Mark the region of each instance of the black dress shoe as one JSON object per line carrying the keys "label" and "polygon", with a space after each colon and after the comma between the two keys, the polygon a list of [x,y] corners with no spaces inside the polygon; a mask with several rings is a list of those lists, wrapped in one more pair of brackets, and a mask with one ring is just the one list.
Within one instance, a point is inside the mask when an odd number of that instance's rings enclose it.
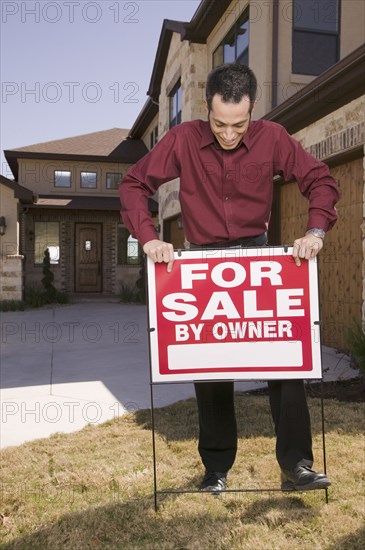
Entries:
{"label": "black dress shoe", "polygon": [[213,495],[218,496],[222,490],[226,489],[227,485],[227,472],[206,471],[206,472],[201,485],[201,491],[212,492]]}
{"label": "black dress shoe", "polygon": [[309,467],[304,465],[298,465],[292,470],[286,470],[282,469],[281,488],[284,491],[306,491],[320,489],[324,489],[330,486],[331,482],[324,473],[318,473],[314,471]]}

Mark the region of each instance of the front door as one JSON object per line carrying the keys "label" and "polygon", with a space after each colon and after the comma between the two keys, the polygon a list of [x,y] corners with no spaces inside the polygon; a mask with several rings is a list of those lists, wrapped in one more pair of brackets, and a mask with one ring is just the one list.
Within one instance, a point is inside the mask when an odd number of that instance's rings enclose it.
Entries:
{"label": "front door", "polygon": [[75,242],[76,246],[75,263],[75,292],[101,292],[102,288],[101,265],[102,252],[101,247],[101,224],[93,223],[88,224],[84,223],[76,223]]}

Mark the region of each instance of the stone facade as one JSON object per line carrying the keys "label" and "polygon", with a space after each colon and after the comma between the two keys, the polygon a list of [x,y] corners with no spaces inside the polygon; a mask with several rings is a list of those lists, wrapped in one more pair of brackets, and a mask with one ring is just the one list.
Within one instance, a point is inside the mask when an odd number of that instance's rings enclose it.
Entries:
{"label": "stone facade", "polygon": [[[363,214],[365,195],[363,177],[359,175],[359,158],[364,159],[359,150],[364,143],[365,104],[363,96],[334,111],[297,132],[294,136],[310,154],[324,162],[337,163],[332,172],[339,180],[345,199],[339,205],[339,222],[326,238],[326,260],[330,257],[331,251],[336,250],[336,272],[342,284],[333,285],[333,264],[328,261],[321,261],[321,291],[324,320],[324,343],[340,347],[345,345],[344,333],[352,318],[358,319],[362,308],[365,323],[365,283],[363,283],[363,297],[360,290],[360,267],[362,263],[365,282],[365,253],[357,249],[361,227],[365,238],[365,227]],[[169,93],[180,78],[182,91],[182,121],[199,118],[207,119],[204,104],[206,75],[212,68],[213,53],[244,10],[250,3],[249,63],[255,72],[259,83],[259,95],[254,114],[254,119],[259,119],[272,109],[273,89],[272,81],[273,7],[269,2],[259,2],[243,0],[233,0],[228,9],[217,23],[204,44],[195,44],[182,41],[178,33],[173,33],[161,86],[159,102],[159,139],[165,135],[169,128]],[[278,47],[277,104],[283,103],[313,80],[315,76],[292,74],[292,39],[293,17],[292,3],[285,0],[279,0]],[[281,215],[279,224],[282,242],[289,242],[293,235],[305,229],[308,205],[306,200],[301,197],[296,185],[288,183],[282,187],[280,202]],[[365,2],[354,0],[353,6],[357,16],[351,15],[344,9],[341,14],[341,59],[363,43],[364,35],[363,21],[365,14]],[[180,214],[179,193],[179,179],[161,185],[158,193],[159,207],[159,223],[163,239],[163,224]],[[356,151],[356,161],[339,164],[336,160],[342,153]],[[344,283],[346,277],[352,279],[350,286]],[[345,229],[346,238],[342,235]]]}
{"label": "stone facade", "polygon": [[23,257],[18,254],[19,250],[19,230],[18,215],[19,201],[14,194],[14,190],[0,183],[0,216],[4,216],[6,221],[6,233],[0,237],[0,301],[5,300],[22,300],[23,288],[22,263]]}
{"label": "stone facade", "polygon": [[[365,97],[362,96],[296,133],[295,137],[299,140],[307,151],[315,157],[330,164],[333,177],[338,181],[341,195],[337,208],[338,220],[333,229],[326,235],[324,248],[319,259],[321,308],[322,316],[322,337],[325,344],[343,348],[347,347],[346,331],[356,321],[365,320],[365,247],[364,243],[365,189],[364,156],[365,128]],[[282,239],[289,243],[298,229],[304,230],[307,217],[307,202],[299,193],[295,183],[288,183],[281,186],[280,201],[282,215],[280,221]],[[340,162],[336,158],[352,152],[353,160]]]}
{"label": "stone facade", "polygon": [[0,301],[11,300],[22,300],[23,294],[22,265],[23,259],[23,255],[10,255],[1,257],[0,262]]}
{"label": "stone facade", "polygon": [[363,255],[362,270],[362,301],[363,299],[362,306],[362,324],[365,331],[365,146],[364,144],[363,155],[363,179],[364,183],[363,190],[363,222],[361,227],[362,233],[362,251]]}
{"label": "stone facade", "polygon": [[[182,122],[200,118],[206,120],[207,114],[205,106],[205,84],[207,69],[207,61],[206,46],[201,44],[190,44],[186,41],[181,41],[180,34],[174,33],[172,39],[169,53],[161,86],[159,118],[159,139],[164,136],[169,129],[169,91],[181,78],[182,96],[183,100],[182,111]],[[159,225],[163,236],[163,221],[177,215],[180,211],[180,204],[178,199],[179,189],[179,178],[161,186],[158,192],[159,207]]]}
{"label": "stone facade", "polygon": [[326,116],[309,125],[293,135],[311,154],[320,159],[325,159],[348,148],[356,146],[364,142],[365,124],[365,96],[361,96]]}

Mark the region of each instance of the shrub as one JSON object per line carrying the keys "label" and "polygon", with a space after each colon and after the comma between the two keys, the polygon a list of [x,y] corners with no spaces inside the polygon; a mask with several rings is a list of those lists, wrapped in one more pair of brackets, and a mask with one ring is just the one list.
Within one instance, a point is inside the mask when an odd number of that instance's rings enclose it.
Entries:
{"label": "shrub", "polygon": [[347,330],[347,340],[351,354],[355,361],[357,366],[361,369],[365,375],[365,334],[361,324],[357,322],[354,322],[352,327]]}
{"label": "shrub", "polygon": [[0,301],[0,311],[4,312],[9,311],[21,311],[25,309],[26,305],[24,301],[16,300],[2,300],[4,301]]}
{"label": "shrub", "polygon": [[137,297],[139,302],[143,304],[146,304],[146,275],[145,262],[142,262],[142,264],[141,268],[139,272],[139,277],[136,283],[137,291]]}
{"label": "shrub", "polygon": [[120,300],[120,302],[125,303],[129,303],[136,302],[137,300],[137,294],[135,289],[132,285],[122,284],[120,288],[119,296]]}
{"label": "shrub", "polygon": [[50,302],[47,296],[45,291],[35,288],[30,288],[26,288],[24,294],[24,298],[25,304],[29,307],[34,308],[41,307]]}
{"label": "shrub", "polygon": [[67,293],[59,291],[55,288],[54,291],[50,292],[31,287],[30,287],[25,289],[24,297],[24,301],[27,306],[33,308],[41,307],[48,304],[57,303],[64,304],[69,302],[69,298]]}
{"label": "shrub", "polygon": [[44,252],[43,265],[42,271],[44,276],[42,279],[42,283],[45,289],[47,298],[52,302],[54,299],[57,292],[53,284],[54,276],[53,272],[51,270],[50,255],[49,250],[47,247]]}

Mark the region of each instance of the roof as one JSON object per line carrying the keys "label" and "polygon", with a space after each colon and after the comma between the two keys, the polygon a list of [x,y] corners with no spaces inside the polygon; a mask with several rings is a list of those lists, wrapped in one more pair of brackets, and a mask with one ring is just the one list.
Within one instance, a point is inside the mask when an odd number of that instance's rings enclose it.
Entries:
{"label": "roof", "polygon": [[[119,212],[121,207],[120,199],[118,196],[110,197],[106,197],[63,195],[43,195],[37,197],[35,203],[29,208],[44,209],[79,210],[108,211]],[[148,203],[150,211],[153,213],[158,213],[158,205],[155,200],[150,198]]]}
{"label": "roof", "polygon": [[190,43],[206,43],[207,39],[214,28],[226,11],[232,0],[202,0],[197,9],[190,22],[184,22],[165,19],[162,26],[160,37],[147,95],[158,101],[161,89],[161,84],[169,51],[172,36],[173,32],[180,33],[182,40],[189,40]]}
{"label": "roof", "polygon": [[10,151],[37,153],[50,153],[72,155],[82,155],[107,156],[128,136],[128,129],[114,128],[113,129],[105,130],[82,135],[74,136],[56,140],[44,142],[23,147],[12,149]]}
{"label": "roof", "polygon": [[203,0],[198,7],[191,21],[185,25],[185,31],[182,37],[183,40],[188,40],[195,43],[206,43],[208,37],[216,25],[226,12],[228,7],[232,2],[232,0]]}
{"label": "roof", "polygon": [[22,202],[31,203],[33,202],[33,192],[30,190],[20,185],[16,182],[5,177],[0,174],[0,183],[13,190],[15,198],[20,199]]}
{"label": "roof", "polygon": [[142,109],[134,123],[129,133],[129,137],[134,139],[141,138],[159,111],[158,103],[149,97],[145,103]]}
{"label": "roof", "polygon": [[185,32],[185,27],[186,23],[172,20],[164,19],[161,31],[157,50],[148,91],[147,90],[147,95],[151,97],[156,101],[158,101],[160,93],[162,80],[169,51],[172,36],[174,32],[184,34]]}
{"label": "roof", "polygon": [[129,164],[133,164],[148,152],[148,150],[142,141],[137,139],[133,140],[128,139],[128,129],[114,128],[113,129],[105,130],[32,145],[4,151],[4,154],[13,173],[16,179],[18,176],[18,159],[23,158],[52,159],[84,161],[101,162],[117,162]]}

